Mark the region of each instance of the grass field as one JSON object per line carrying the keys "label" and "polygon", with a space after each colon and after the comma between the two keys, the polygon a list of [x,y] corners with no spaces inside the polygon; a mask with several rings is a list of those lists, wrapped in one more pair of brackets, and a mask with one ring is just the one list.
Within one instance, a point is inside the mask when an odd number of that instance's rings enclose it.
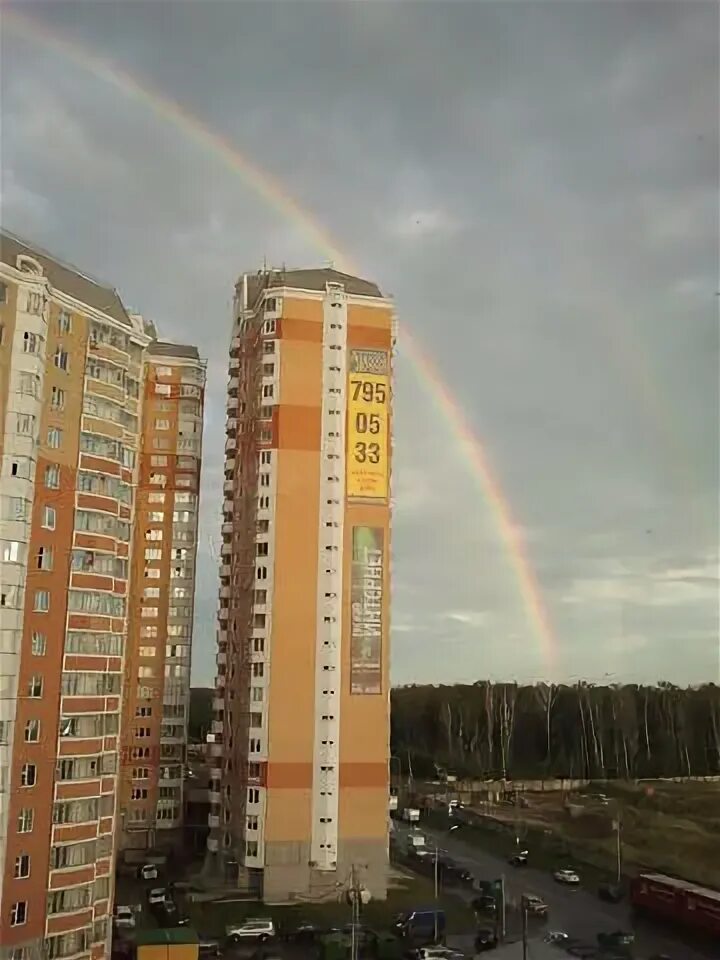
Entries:
{"label": "grass field", "polygon": [[[204,934],[215,937],[224,935],[226,926],[249,917],[272,917],[279,931],[290,930],[301,921],[315,923],[321,926],[342,926],[351,922],[351,909],[347,902],[339,899],[333,902],[295,904],[284,906],[267,906],[254,901],[234,902],[219,901],[190,904],[189,911],[192,925]],[[395,917],[401,911],[413,908],[432,906],[434,899],[433,881],[394,870],[394,879],[386,901],[372,901],[362,908],[361,921],[372,929],[389,929]],[[446,914],[448,931],[462,933],[473,929],[474,917],[469,907],[459,898],[450,894],[441,894],[439,904]]]}

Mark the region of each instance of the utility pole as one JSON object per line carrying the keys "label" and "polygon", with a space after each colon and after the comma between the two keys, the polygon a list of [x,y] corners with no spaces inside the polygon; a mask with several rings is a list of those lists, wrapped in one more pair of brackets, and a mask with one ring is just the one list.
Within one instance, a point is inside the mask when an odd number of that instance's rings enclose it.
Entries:
{"label": "utility pole", "polygon": [[617,884],[620,885],[622,881],[622,851],[621,828],[621,816],[619,807],[616,812],[616,818],[615,822],[616,834],[617,858]]}
{"label": "utility pole", "polygon": [[522,934],[523,956],[523,960],[527,960],[528,936],[528,919],[527,902],[524,894],[521,898],[522,924]]}
{"label": "utility pole", "polygon": [[436,841],[434,853],[434,942],[437,943],[439,934],[438,926],[439,875],[438,867],[439,847],[438,843]]}
{"label": "utility pole", "polygon": [[358,960],[359,946],[358,932],[361,897],[361,892],[354,863],[351,869],[351,889],[350,893],[351,897],[352,916],[351,931],[351,960]]}
{"label": "utility pole", "polygon": [[503,873],[500,879],[501,901],[500,930],[500,939],[502,943],[505,940],[506,934],[506,900],[505,877]]}

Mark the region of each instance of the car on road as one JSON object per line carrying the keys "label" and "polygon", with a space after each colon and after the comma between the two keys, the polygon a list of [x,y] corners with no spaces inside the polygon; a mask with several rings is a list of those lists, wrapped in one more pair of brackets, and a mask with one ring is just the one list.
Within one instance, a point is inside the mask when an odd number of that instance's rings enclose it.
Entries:
{"label": "car on road", "polygon": [[320,936],[328,931],[308,921],[301,921],[296,925],[294,929],[288,932],[287,939],[298,944],[305,943],[303,944],[312,943]]}
{"label": "car on road", "polygon": [[523,850],[509,857],[509,863],[513,866],[518,867],[527,866],[528,862],[528,857],[529,855],[527,850]]}
{"label": "car on road", "polygon": [[205,958],[218,958],[222,956],[221,946],[219,940],[209,939],[201,939],[198,945],[198,956],[199,960],[205,960]]}
{"label": "car on road", "polygon": [[476,931],[474,944],[476,952],[485,952],[495,949],[498,945],[498,938],[495,930],[491,928],[481,928]]}
{"label": "car on road", "polygon": [[137,871],[139,879],[147,881],[148,880],[157,880],[159,875],[158,872],[158,868],[156,864],[146,863],[140,866]]}
{"label": "car on road", "polygon": [[563,931],[548,931],[544,938],[545,942],[558,945],[566,943],[569,939],[569,935]]}
{"label": "car on road", "polygon": [[151,906],[164,903],[168,895],[165,887],[161,887],[159,888],[151,888],[147,894],[147,900],[149,905]]}
{"label": "car on road", "polygon": [[262,943],[266,942],[275,936],[275,927],[272,919],[268,918],[250,918],[243,922],[229,925],[226,928],[226,936],[228,943],[235,944],[245,941],[256,941]]}
{"label": "car on road", "polygon": [[130,906],[118,905],[113,912],[113,922],[117,929],[134,929],[136,925],[136,920],[135,913]]}
{"label": "car on road", "polygon": [[548,913],[548,906],[539,896],[531,894],[526,894],[522,896],[528,914],[537,917],[546,917]]}
{"label": "car on road", "polygon": [[597,939],[599,947],[604,950],[622,951],[629,952],[634,942],[635,938],[633,933],[624,931],[615,931],[611,932],[602,932],[597,935]]}
{"label": "car on road", "polygon": [[568,868],[560,869],[554,872],[553,876],[556,882],[574,886],[580,884],[580,878],[577,872]]}

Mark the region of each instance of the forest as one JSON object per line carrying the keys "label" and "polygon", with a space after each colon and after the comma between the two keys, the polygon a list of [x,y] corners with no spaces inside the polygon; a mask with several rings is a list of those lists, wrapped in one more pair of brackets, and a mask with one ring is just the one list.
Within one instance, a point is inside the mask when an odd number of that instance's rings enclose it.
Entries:
{"label": "forest", "polygon": [[720,775],[720,686],[711,684],[685,689],[662,681],[656,685],[526,684],[480,682],[447,686],[415,685],[394,688],[391,695],[391,746],[395,773],[417,777],[434,777],[441,769],[461,777],[487,778],[560,777],[606,779]]}

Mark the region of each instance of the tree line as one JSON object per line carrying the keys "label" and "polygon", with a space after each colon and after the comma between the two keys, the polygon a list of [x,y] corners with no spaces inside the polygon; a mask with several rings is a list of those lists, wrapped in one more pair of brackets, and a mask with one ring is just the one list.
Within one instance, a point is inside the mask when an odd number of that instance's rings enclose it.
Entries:
{"label": "tree line", "polygon": [[395,688],[391,695],[391,743],[393,774],[433,777],[443,770],[460,776],[484,779],[552,777],[601,779],[720,775],[720,686],[713,683],[685,689],[663,681],[655,685],[525,684],[480,682],[442,686],[414,685]]}

